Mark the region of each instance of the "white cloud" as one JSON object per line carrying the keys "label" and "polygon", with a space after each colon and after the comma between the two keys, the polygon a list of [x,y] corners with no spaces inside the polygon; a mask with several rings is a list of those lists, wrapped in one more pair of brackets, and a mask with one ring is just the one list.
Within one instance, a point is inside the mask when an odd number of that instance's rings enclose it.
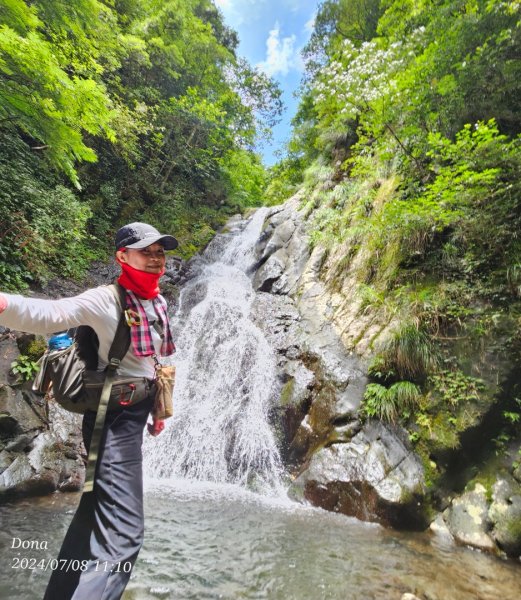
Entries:
{"label": "white cloud", "polygon": [[295,48],[296,37],[294,34],[289,37],[280,38],[280,27],[277,21],[274,27],[269,33],[266,43],[266,60],[256,65],[269,76],[273,76],[277,74],[286,75],[290,69],[298,67],[298,54]]}

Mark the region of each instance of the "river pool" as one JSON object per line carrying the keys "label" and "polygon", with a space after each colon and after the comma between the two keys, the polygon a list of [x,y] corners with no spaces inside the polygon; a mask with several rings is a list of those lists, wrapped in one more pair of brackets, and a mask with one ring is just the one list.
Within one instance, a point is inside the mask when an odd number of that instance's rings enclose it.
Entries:
{"label": "river pool", "polygon": [[[191,483],[180,480],[146,485],[146,540],[123,598],[129,600],[175,599],[182,600],[228,599],[341,600],[399,600],[404,592],[413,592],[425,600],[519,600],[521,596],[521,565],[515,561],[504,560],[473,550],[455,545],[446,537],[424,533],[396,532],[351,518],[294,503],[286,499],[260,496],[234,485]],[[58,554],[60,544],[79,498],[78,494],[55,494],[49,497],[28,499],[0,506],[2,524],[1,541],[0,599],[35,600],[41,598],[49,575],[42,567]],[[19,540],[38,540],[39,548],[17,548]]]}

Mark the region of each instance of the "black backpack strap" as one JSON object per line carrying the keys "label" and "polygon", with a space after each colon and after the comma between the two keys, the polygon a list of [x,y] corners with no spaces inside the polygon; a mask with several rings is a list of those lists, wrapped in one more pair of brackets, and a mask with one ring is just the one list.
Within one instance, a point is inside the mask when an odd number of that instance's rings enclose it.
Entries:
{"label": "black backpack strap", "polygon": [[121,311],[120,317],[114,338],[109,351],[109,363],[106,369],[106,374],[104,384],[102,390],[89,449],[88,459],[84,486],[83,491],[88,492],[93,491],[95,473],[104,424],[113,382],[122,359],[126,354],[130,346],[130,329],[127,323],[125,314],[126,304],[126,292],[118,283],[110,286],[115,296]]}
{"label": "black backpack strap", "polygon": [[121,311],[120,317],[114,339],[108,353],[109,363],[112,358],[116,358],[121,362],[130,347],[130,328],[127,322],[125,313],[126,307],[126,292],[124,288],[117,283],[116,283],[108,287],[110,287],[115,296]]}

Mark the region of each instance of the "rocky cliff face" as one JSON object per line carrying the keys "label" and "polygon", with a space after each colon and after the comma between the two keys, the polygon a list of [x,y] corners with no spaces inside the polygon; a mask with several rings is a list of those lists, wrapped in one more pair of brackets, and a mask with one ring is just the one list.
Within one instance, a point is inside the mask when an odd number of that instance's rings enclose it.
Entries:
{"label": "rocky cliff face", "polygon": [[398,427],[388,427],[378,423],[362,425],[358,417],[358,411],[367,382],[364,355],[344,343],[349,330],[340,331],[341,322],[333,318],[341,297],[331,294],[322,277],[323,251],[309,252],[305,218],[299,210],[298,195],[281,207],[273,208],[257,245],[258,261],[253,283],[260,293],[257,301],[258,323],[279,355],[280,375],[283,385],[278,411],[283,427],[284,456],[295,477],[290,492],[293,497],[305,499],[318,506],[379,523],[415,528],[425,527],[428,523],[421,500],[426,492],[422,465],[411,449],[405,432]]}
{"label": "rocky cliff face", "polygon": [[[367,361],[376,348],[388,338],[399,324],[398,318],[377,307],[363,310],[355,281],[350,279],[349,269],[339,272],[346,259],[357,260],[346,247],[327,253],[318,245],[310,252],[307,231],[308,218],[300,209],[299,195],[271,210],[257,246],[258,259],[253,281],[259,294],[256,306],[259,324],[278,353],[282,392],[274,423],[281,423],[281,440],[286,461],[294,476],[289,493],[294,497],[327,509],[392,526],[405,528],[442,530],[459,542],[491,551],[519,556],[521,548],[521,487],[520,468],[514,460],[518,447],[514,444],[505,465],[497,463],[498,472],[492,474],[488,491],[479,484],[461,492],[458,482],[438,488],[427,480],[423,461],[415,454],[407,433],[400,427],[370,421],[361,423],[358,412],[367,381],[366,372]],[[469,423],[467,435],[470,439],[488,416],[485,411]],[[468,468],[479,471],[466,458]]]}

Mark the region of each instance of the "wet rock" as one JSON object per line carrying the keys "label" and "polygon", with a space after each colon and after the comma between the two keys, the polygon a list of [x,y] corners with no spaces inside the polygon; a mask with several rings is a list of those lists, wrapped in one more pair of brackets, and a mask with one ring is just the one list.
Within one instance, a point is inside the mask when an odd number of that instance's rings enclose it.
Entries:
{"label": "wet rock", "polygon": [[429,528],[433,533],[447,537],[453,538],[453,537],[448,528],[441,514],[438,514],[435,520],[430,524]]}
{"label": "wet rock", "polygon": [[299,210],[299,196],[298,194],[269,214],[265,222],[264,228],[255,248],[258,259],[255,268],[256,274],[253,281],[254,288],[258,290],[269,291],[276,294],[288,294],[294,296],[297,292],[297,284],[309,257],[309,250],[305,228],[305,222]]}
{"label": "wet rock", "polygon": [[[2,429],[3,450],[0,454],[0,501],[16,496],[31,495],[43,495],[59,489],[71,491],[80,489],[84,478],[84,466],[81,457],[83,450],[80,427],[81,417],[65,411],[54,402],[49,403],[50,426],[47,431],[47,424],[42,421],[24,398],[21,391],[5,386],[0,389],[0,410],[13,422],[9,430]],[[0,419],[0,425],[5,419]]]}
{"label": "wet rock", "polygon": [[[356,415],[366,384],[366,378],[357,358],[347,352],[329,322],[324,310],[317,310],[317,303],[324,294],[324,287],[318,277],[324,254],[310,257],[305,218],[299,210],[299,197],[295,196],[267,218],[262,235],[256,246],[259,259],[253,281],[258,292],[252,311],[256,322],[280,357],[278,364],[281,371],[280,377],[284,384],[281,393],[283,409],[281,413],[288,449],[287,460],[293,465],[308,458],[310,453],[329,440],[348,441],[357,427],[348,425],[351,421],[356,422]],[[313,373],[308,382],[303,386],[294,381],[290,363],[301,364],[301,372]],[[301,279],[304,269],[308,269],[308,281],[303,287]],[[308,414],[302,412],[307,408]]]}
{"label": "wet rock", "polygon": [[493,486],[492,502],[487,516],[492,524],[491,536],[502,550],[510,556],[516,557],[521,555],[521,487],[515,479],[508,477],[504,477],[497,480]]}
{"label": "wet rock", "polygon": [[335,411],[334,411],[336,396],[334,386],[328,383],[323,381],[319,369],[315,373],[317,380],[316,388],[312,390],[311,403],[308,412],[300,424],[294,437],[291,441],[288,456],[292,464],[306,462],[314,451],[324,445],[332,430]]}
{"label": "wet rock", "polygon": [[[257,272],[254,279],[254,286],[257,291],[268,292],[272,290],[276,281],[282,276],[286,268],[288,260],[288,253],[282,248],[280,248],[270,256]],[[284,293],[279,285],[278,289],[280,293]]]}
{"label": "wet rock", "polygon": [[10,333],[4,333],[0,335],[0,385],[5,384],[12,384],[17,380],[11,373],[11,363],[17,359],[20,354],[16,340],[14,335]]}
{"label": "wet rock", "polygon": [[17,420],[10,415],[6,413],[0,413],[0,437],[5,439],[5,437],[9,438],[15,435],[19,429],[19,425]]}
{"label": "wet rock", "polygon": [[296,360],[302,352],[301,343],[299,336],[299,326],[300,316],[292,300],[285,296],[279,296],[261,292],[256,295],[251,308],[251,319],[263,332],[270,345],[281,358],[279,366],[283,367],[288,360]]}
{"label": "wet rock", "polygon": [[311,401],[311,389],[315,381],[314,374],[298,361],[290,361],[286,364],[285,371],[285,375],[286,379],[280,394],[280,406],[282,410],[282,415],[281,417],[286,445],[288,445],[294,438],[305,416]]}
{"label": "wet rock", "polygon": [[25,452],[31,449],[33,445],[33,441],[37,434],[37,432],[35,431],[29,434],[25,433],[21,434],[17,436],[5,446],[5,451],[12,452]]}
{"label": "wet rock", "polygon": [[328,437],[326,444],[327,445],[335,443],[347,443],[361,430],[362,426],[359,420],[355,419],[356,420],[349,420],[349,422],[343,425],[336,425],[332,430]]}
{"label": "wet rock", "polygon": [[481,549],[491,551],[495,549],[495,545],[493,541],[487,533],[490,523],[488,517],[488,503],[485,489],[481,484],[477,484],[473,490],[465,493],[461,496],[454,499],[450,507],[444,511],[443,516],[445,522],[449,530],[456,540],[462,543]]}
{"label": "wet rock", "polygon": [[30,488],[29,483],[33,477],[34,473],[27,455],[19,454],[0,475],[0,495],[5,495],[9,492],[18,493],[22,494]]}
{"label": "wet rock", "polygon": [[[0,414],[9,417],[9,427],[13,432],[26,432],[42,428],[44,424],[39,416],[31,407],[24,397],[21,389],[15,389],[7,385],[0,385]],[[16,422],[16,426],[13,426],[13,422]]]}
{"label": "wet rock", "polygon": [[323,448],[314,454],[307,469],[293,482],[292,493],[293,497],[303,496],[314,505],[369,521],[411,529],[423,528],[428,524],[423,509],[422,501],[425,491],[424,475],[421,463],[408,447],[402,431],[377,423],[371,423],[353,437],[350,442]]}
{"label": "wet rock", "polygon": [[13,462],[14,458],[11,453],[3,449],[0,453],[0,474],[4,472],[11,464]]}
{"label": "wet rock", "polygon": [[[272,231],[272,235],[269,238],[265,246],[261,257],[261,261],[265,261],[269,257],[273,256],[277,252],[287,246],[295,230],[296,225],[292,218],[293,216],[289,210],[285,209],[285,213],[282,211],[272,218],[269,231]],[[275,222],[281,219],[285,219],[278,225]]]}
{"label": "wet rock", "polygon": [[[17,454],[4,471],[0,475],[0,497],[7,498],[22,495],[41,495],[53,492],[57,489],[71,491],[80,489],[83,479],[83,466],[78,457],[74,459],[66,458],[63,453],[53,434],[49,432],[45,432],[34,438],[32,449],[26,454]],[[7,452],[6,452],[4,456],[7,460]]]}

